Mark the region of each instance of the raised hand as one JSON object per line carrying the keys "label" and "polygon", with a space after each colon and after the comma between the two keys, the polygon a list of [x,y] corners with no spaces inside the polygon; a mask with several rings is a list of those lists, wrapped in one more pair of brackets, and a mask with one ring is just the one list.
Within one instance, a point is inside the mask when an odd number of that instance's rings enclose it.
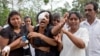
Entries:
{"label": "raised hand", "polygon": [[66,21],[67,21],[69,14],[70,13],[66,12],[63,17],[65,20]]}

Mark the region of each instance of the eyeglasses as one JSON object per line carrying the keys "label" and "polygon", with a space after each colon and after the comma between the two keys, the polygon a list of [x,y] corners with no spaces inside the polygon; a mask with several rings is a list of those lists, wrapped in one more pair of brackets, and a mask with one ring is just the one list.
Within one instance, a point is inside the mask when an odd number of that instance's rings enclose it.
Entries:
{"label": "eyeglasses", "polygon": [[85,9],[85,11],[92,11],[92,9]]}

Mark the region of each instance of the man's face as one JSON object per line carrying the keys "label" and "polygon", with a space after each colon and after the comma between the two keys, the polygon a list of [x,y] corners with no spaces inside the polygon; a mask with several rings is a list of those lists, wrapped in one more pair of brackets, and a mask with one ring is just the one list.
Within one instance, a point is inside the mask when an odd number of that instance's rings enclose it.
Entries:
{"label": "man's face", "polygon": [[85,14],[87,18],[88,19],[95,18],[96,12],[94,9],[94,6],[91,4],[89,4],[85,6]]}

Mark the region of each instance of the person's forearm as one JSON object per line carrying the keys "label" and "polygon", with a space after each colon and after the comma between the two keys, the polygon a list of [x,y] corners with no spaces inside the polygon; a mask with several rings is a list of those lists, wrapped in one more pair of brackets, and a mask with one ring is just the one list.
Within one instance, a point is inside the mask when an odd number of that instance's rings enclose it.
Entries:
{"label": "person's forearm", "polygon": [[58,51],[61,51],[63,47],[62,43],[58,43]]}
{"label": "person's forearm", "polygon": [[67,21],[67,17],[70,15],[67,13],[65,13],[63,18],[62,18],[57,26],[54,26],[54,27],[51,32],[52,32],[53,35],[57,35],[61,30],[64,25]]}
{"label": "person's forearm", "polygon": [[3,38],[1,35],[0,37],[0,48],[2,49],[8,44],[9,40],[10,39]]}
{"label": "person's forearm", "polygon": [[20,47],[19,45],[21,41],[21,37],[19,38],[10,44],[9,45],[11,49],[12,50],[16,49]]}
{"label": "person's forearm", "polygon": [[54,26],[52,30],[51,29],[51,33],[54,35],[57,35],[61,30],[65,23],[65,19],[62,19],[62,20],[58,25]]}
{"label": "person's forearm", "polygon": [[48,37],[42,34],[39,34],[39,37],[44,41],[50,45],[53,46],[57,46],[57,44],[56,40]]}
{"label": "person's forearm", "polygon": [[67,31],[65,33],[74,44],[79,48],[85,48],[85,44],[82,39],[78,38],[71,33]]}
{"label": "person's forearm", "polygon": [[11,49],[11,50],[16,49],[17,46],[19,46],[21,40],[20,39],[20,38],[16,40],[10,44],[9,45]]}

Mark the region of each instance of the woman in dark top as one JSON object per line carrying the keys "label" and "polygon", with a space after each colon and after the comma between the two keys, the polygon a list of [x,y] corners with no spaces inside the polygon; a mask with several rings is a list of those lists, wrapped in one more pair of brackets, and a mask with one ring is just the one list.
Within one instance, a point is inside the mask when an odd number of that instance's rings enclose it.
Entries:
{"label": "woman in dark top", "polygon": [[28,36],[31,40],[32,37],[33,41],[30,43],[34,46],[32,47],[35,47],[35,56],[58,56],[57,47],[57,43],[55,39],[54,40],[53,36],[58,34],[59,31],[60,33],[60,31],[63,26],[65,22],[65,19],[62,20],[61,23],[60,23],[56,26],[53,27],[51,24],[52,22],[51,23],[52,19],[52,16],[50,12],[48,11],[44,11],[46,10],[42,11],[37,15],[37,17],[38,21],[37,19],[38,24],[35,28],[34,26],[34,32],[30,32],[28,35]]}
{"label": "woman in dark top", "polygon": [[27,31],[28,29],[28,33],[29,32],[33,31],[34,26],[33,25],[32,18],[28,16],[25,16],[24,19],[24,23],[25,23],[24,27],[25,27]]}
{"label": "woman in dark top", "polygon": [[[28,33],[27,34],[30,32],[33,32],[34,27],[32,22],[32,18],[28,16],[25,16],[24,19],[24,23],[25,23],[24,27],[26,31],[24,31]],[[27,55],[32,54],[30,55],[34,54],[34,48],[30,45],[32,44],[28,44],[29,48],[25,49],[25,54]],[[30,39],[30,41],[31,41],[31,40]]]}
{"label": "woman in dark top", "polygon": [[[61,30],[55,37],[54,35],[54,39],[57,41],[58,45],[57,48],[58,46],[58,53],[59,55],[61,50],[62,44],[61,42],[62,38],[62,34],[63,34]],[[60,18],[60,13],[54,13],[53,16],[52,24],[53,26],[57,26],[60,22],[61,16]]]}
{"label": "woman in dark top", "polygon": [[[23,55],[24,53],[23,46],[24,46],[28,43],[24,43],[26,42],[22,41],[23,37],[21,36],[24,36],[26,34],[25,31],[24,27],[22,26],[21,25],[21,17],[20,13],[19,13],[16,11],[11,11],[8,17],[8,21],[9,27],[6,28],[1,30],[0,34],[3,39],[2,41],[3,45],[2,54],[4,56],[8,55],[9,56],[25,56]],[[25,39],[24,38],[24,40],[25,40]]]}

